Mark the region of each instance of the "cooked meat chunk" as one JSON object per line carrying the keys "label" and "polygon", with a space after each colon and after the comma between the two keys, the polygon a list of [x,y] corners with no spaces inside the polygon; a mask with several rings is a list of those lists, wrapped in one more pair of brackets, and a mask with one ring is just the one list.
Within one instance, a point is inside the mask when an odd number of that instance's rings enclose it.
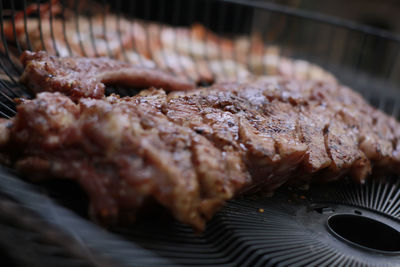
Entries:
{"label": "cooked meat chunk", "polygon": [[48,177],[60,177],[77,180],[88,193],[92,201],[91,210],[97,219],[107,222],[113,222],[126,211],[132,212],[138,209],[148,200],[152,199],[169,209],[176,218],[199,229],[203,229],[205,218],[210,218],[216,210],[249,180],[245,167],[234,165],[242,161],[230,153],[225,154],[204,137],[189,128],[176,125],[168,120],[157,107],[165,100],[165,94],[157,91],[154,95],[138,96],[134,98],[120,99],[113,95],[104,100],[81,99],[78,105],[73,103],[70,99],[58,93],[40,93],[35,100],[23,102],[18,108],[18,114],[13,121],[11,131],[13,144],[24,150],[23,155],[16,155],[16,167],[37,179]]}
{"label": "cooked meat chunk", "polygon": [[194,84],[190,82],[176,77],[163,71],[142,67],[137,67],[129,64],[106,58],[90,58],[68,57],[61,58],[48,55],[45,51],[37,52],[33,52],[25,51],[21,57],[21,61],[25,68],[20,81],[36,93],[44,91],[57,92],[61,92],[69,96],[75,100],[81,97],[85,97],[100,98],[104,96],[105,84],[110,85],[118,85],[137,88],[152,87],[162,88],[166,90],[186,90],[194,88]]}
{"label": "cooked meat chunk", "polygon": [[17,168],[36,179],[55,177],[75,180],[87,191],[91,199],[91,214],[102,222],[114,222],[126,217],[131,218],[146,205],[155,201],[170,210],[175,218],[200,230],[204,229],[205,223],[225,202],[239,194],[260,190],[271,192],[284,183],[299,184],[338,179],[347,175],[361,182],[371,173],[372,169],[400,172],[399,148],[400,128],[398,122],[367,104],[360,96],[349,89],[331,83],[294,81],[280,78],[264,78],[250,83],[222,83],[198,90],[173,92],[168,95],[162,90],[146,90],[133,97],[120,98],[114,95],[100,99],[82,98],[76,103],[60,93],[41,93],[33,100],[24,100],[19,104],[16,118],[0,121],[1,137],[1,151],[8,155]]}
{"label": "cooked meat chunk", "polygon": [[311,173],[324,168],[329,167],[332,161],[325,147],[325,141],[324,132],[329,123],[323,113],[319,113],[318,107],[300,106],[299,109],[299,130],[302,140],[306,143],[308,147],[305,160],[303,161],[304,167],[307,171]]}
{"label": "cooked meat chunk", "polygon": [[[208,82],[228,80],[235,80],[242,81],[254,75],[274,75],[305,80],[321,80],[335,82],[333,75],[314,64],[301,60],[296,60],[282,56],[279,47],[264,44],[263,38],[259,33],[255,33],[250,36],[237,36],[233,38],[214,33],[200,24],[196,23],[188,27],[172,27],[167,25],[135,19],[131,19],[111,13],[105,14],[102,6],[95,3],[79,3],[78,14],[75,6],[68,2],[53,1],[45,3],[28,5],[25,11],[11,12],[13,19],[3,20],[4,30],[4,38],[9,42],[16,43],[23,49],[30,49],[34,51],[46,50],[49,54],[61,56],[110,57],[137,65],[151,67],[156,66],[161,69],[172,72],[181,77],[189,77],[196,82]],[[32,15],[40,15],[40,20]]]}

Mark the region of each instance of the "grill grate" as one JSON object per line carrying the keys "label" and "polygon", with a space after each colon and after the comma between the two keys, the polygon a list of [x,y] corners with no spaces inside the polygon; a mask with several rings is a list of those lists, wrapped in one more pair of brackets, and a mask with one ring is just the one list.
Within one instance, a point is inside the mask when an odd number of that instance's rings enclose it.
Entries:
{"label": "grill grate", "polygon": [[22,181],[3,169],[1,176],[0,190],[1,228],[4,232],[13,234],[15,243],[7,243],[8,239],[0,238],[0,244],[15,252],[14,256],[19,260],[20,250],[15,250],[22,242],[36,257],[25,259],[39,266],[43,263],[50,262],[49,266],[112,266],[116,264],[122,266],[164,265],[261,266],[300,266],[309,265],[322,266],[362,264],[364,266],[397,266],[400,262],[400,248],[390,251],[375,253],[349,245],[333,237],[326,227],[326,219],[334,215],[353,214],[362,218],[371,218],[384,223],[399,232],[400,228],[400,209],[399,182],[394,179],[370,181],[364,185],[355,185],[347,181],[313,187],[308,191],[290,189],[281,189],[273,198],[266,198],[262,196],[250,197],[232,201],[211,220],[204,235],[197,235],[188,227],[173,221],[140,221],[133,227],[112,229],[112,234],[108,233],[74,213],[60,206],[47,196],[38,193],[38,188]]}
{"label": "grill grate", "polygon": [[[328,266],[332,265],[351,266],[399,266],[400,255],[398,247],[371,249],[359,240],[347,241],[334,237],[335,226],[326,225],[330,217],[344,214],[376,220],[400,232],[400,189],[395,177],[369,181],[364,185],[355,185],[347,181],[327,185],[313,186],[308,192],[288,188],[278,191],[272,199],[261,196],[233,200],[211,220],[204,235],[197,235],[189,228],[172,220],[152,221],[140,221],[131,227],[119,227],[107,232],[87,220],[85,213],[80,211],[66,194],[53,186],[35,186],[21,180],[16,172],[0,168],[0,247],[8,251],[12,258],[21,265],[40,266],[129,266],[160,265],[288,266]],[[227,58],[242,62],[247,69],[264,74],[272,74],[267,65],[256,68],[253,63],[254,49],[261,39],[263,54],[271,47],[280,46],[277,56],[279,62],[288,57],[306,60],[318,64],[336,75],[339,80],[361,92],[373,105],[398,118],[400,105],[398,56],[400,39],[397,35],[329,17],[261,1],[225,0],[183,1],[179,0],[117,1],[21,1],[0,1],[0,116],[8,118],[15,114],[14,97],[32,97],[31,93],[17,81],[23,71],[17,59],[23,50],[38,47],[58,55],[104,55],[128,61],[137,60],[137,64],[147,64],[146,59],[154,60],[160,68],[160,62],[168,62],[168,52],[163,51],[160,56],[163,60],[156,61],[157,51],[153,48],[152,35],[159,34],[170,25],[188,27],[197,21],[212,31],[205,31],[202,41],[206,44],[198,49],[194,35],[184,42],[177,32],[172,32],[173,42],[167,50],[172,53],[181,53],[184,48],[194,63],[194,71],[181,57],[177,58],[175,67],[168,66],[168,70],[190,77],[194,73],[215,72],[214,59],[221,61]],[[244,50],[235,49],[225,56],[222,38],[234,39],[234,36],[245,37],[250,41]],[[134,37],[141,28],[135,26],[135,21],[164,23],[153,33],[150,24],[145,24],[142,43]],[[107,88],[107,93],[116,92],[122,95],[131,94],[123,88]],[[29,25],[35,25],[36,39],[26,33]],[[228,67],[220,62],[218,67],[225,76],[229,74]],[[124,33],[128,28],[130,47],[125,46]],[[232,73],[239,76],[240,70],[236,65]],[[376,51],[382,52],[376,57],[367,56]],[[11,23],[12,32],[7,32],[6,24]],[[216,48],[217,53],[215,58],[209,52]],[[61,33],[63,43],[55,37]],[[108,15],[114,13],[113,22]],[[211,81],[199,81],[207,85]],[[147,53],[145,58],[140,52]],[[358,241],[365,245],[357,245]]]}

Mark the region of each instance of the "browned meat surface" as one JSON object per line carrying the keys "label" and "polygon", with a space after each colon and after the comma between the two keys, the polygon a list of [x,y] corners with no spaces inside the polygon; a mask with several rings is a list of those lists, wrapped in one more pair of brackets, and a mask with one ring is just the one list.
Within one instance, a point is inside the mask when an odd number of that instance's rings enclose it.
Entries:
{"label": "browned meat surface", "polygon": [[154,201],[167,208],[179,220],[200,230],[204,229],[205,222],[228,200],[241,193],[259,190],[271,192],[284,183],[302,185],[315,181],[320,182],[338,179],[347,175],[361,182],[374,170],[399,171],[400,162],[399,151],[400,126],[395,120],[370,106],[357,94],[345,87],[321,82],[304,82],[274,78],[263,78],[251,83],[219,83],[210,88],[184,92],[174,92],[168,95],[162,90],[147,90],[134,97],[119,98],[113,95],[102,99],[81,98],[77,104],[59,93],[41,93],[33,100],[25,100],[20,103],[16,117],[9,121],[0,121],[2,131],[0,142],[3,153],[8,153],[17,168],[35,179],[55,177],[75,180],[87,191],[91,199],[91,212],[94,217],[107,223],[134,217],[136,213]]}
{"label": "browned meat surface", "polygon": [[208,140],[189,128],[177,125],[169,121],[167,117],[161,113],[160,108],[166,97],[162,90],[145,96],[122,99],[112,96],[103,100],[81,99],[79,104],[75,104],[68,98],[57,93],[40,93],[35,100],[25,102],[18,106],[18,114],[13,120],[10,143],[24,151],[16,156],[16,167],[37,179],[53,176],[76,180],[88,193],[91,198],[91,211],[99,220],[113,222],[121,216],[131,215],[151,199],[168,208],[176,218],[199,229],[203,229],[205,218],[211,218],[212,214],[228,199],[232,198],[235,192],[249,181],[249,177],[240,158],[231,153],[223,153]]}
{"label": "browned meat surface", "polygon": [[[4,38],[11,43],[18,43],[21,48],[35,51],[46,50],[49,54],[63,56],[110,57],[140,66],[155,67],[171,72],[182,77],[190,78],[197,82],[208,82],[228,80],[236,80],[240,81],[253,75],[277,75],[286,77],[306,80],[310,79],[335,81],[333,75],[314,64],[301,60],[290,59],[282,55],[278,47],[264,44],[262,36],[257,33],[251,36],[238,36],[231,38],[218,35],[200,24],[194,24],[189,27],[177,27],[131,19],[110,13],[104,14],[103,6],[94,3],[89,4],[80,2],[78,6],[73,5],[67,1],[63,3],[54,0],[51,5],[47,3],[27,5],[26,22],[22,11],[13,13],[13,20],[4,20]],[[34,16],[29,15],[40,15],[40,20]],[[83,14],[92,14],[87,17]]]}
{"label": "browned meat surface", "polygon": [[62,58],[48,55],[46,52],[33,52],[25,51],[21,56],[21,61],[25,68],[20,81],[36,93],[44,91],[55,92],[61,92],[75,99],[82,97],[87,97],[100,98],[104,96],[105,84],[110,85],[119,85],[140,88],[153,86],[167,90],[186,90],[194,88],[194,84],[190,82],[159,70],[143,67],[139,67],[107,58],[94,58],[66,57]]}

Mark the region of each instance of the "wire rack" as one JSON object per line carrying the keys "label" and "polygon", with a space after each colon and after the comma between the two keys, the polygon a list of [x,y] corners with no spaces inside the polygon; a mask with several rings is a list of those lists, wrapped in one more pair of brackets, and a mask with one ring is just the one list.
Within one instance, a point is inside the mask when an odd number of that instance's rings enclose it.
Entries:
{"label": "wire rack", "polygon": [[[10,119],[15,113],[14,97],[32,97],[31,93],[17,80],[23,71],[18,59],[23,50],[45,50],[58,56],[107,56],[136,64],[165,69],[177,75],[184,75],[202,85],[212,84],[220,75],[224,78],[241,78],[243,71],[259,75],[297,75],[310,77],[315,70],[333,73],[338,80],[360,92],[375,106],[396,117],[400,118],[400,80],[398,60],[400,37],[388,32],[323,15],[263,1],[225,0],[209,0],[85,1],[0,1],[0,116]],[[333,238],[324,222],[337,213],[362,214],[369,218],[375,218],[400,232],[400,197],[399,184],[394,177],[360,186],[351,185],[347,181],[326,187],[317,186],[308,191],[283,189],[272,198],[248,198],[231,201],[209,224],[204,235],[195,235],[190,228],[172,221],[145,221],[128,228],[117,228],[106,231],[87,220],[85,195],[71,184],[42,184],[38,186],[25,182],[12,170],[0,168],[0,245],[19,265],[42,266],[133,266],[166,265],[282,266],[329,265],[397,266],[400,262],[400,249],[394,243],[387,250],[367,251],[339,241]],[[107,88],[107,92],[116,92],[122,95],[131,94],[122,88]],[[295,72],[297,65],[303,66],[301,74]]]}

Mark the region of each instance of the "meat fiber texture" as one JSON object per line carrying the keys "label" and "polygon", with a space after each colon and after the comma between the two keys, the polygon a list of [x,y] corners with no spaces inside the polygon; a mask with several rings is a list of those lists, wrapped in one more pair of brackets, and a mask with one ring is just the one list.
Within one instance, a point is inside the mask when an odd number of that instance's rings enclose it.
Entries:
{"label": "meat fiber texture", "polygon": [[61,92],[69,96],[74,100],[84,97],[99,98],[103,97],[105,92],[105,84],[109,85],[126,86],[132,88],[141,88],[153,86],[163,88],[167,90],[186,90],[194,88],[194,83],[182,78],[178,78],[173,75],[163,71],[152,68],[142,67],[107,58],[63,57],[52,56],[43,51],[35,52],[25,51],[21,56],[20,60],[25,68],[20,80],[24,84],[34,92],[36,93],[44,91],[55,92]]}
{"label": "meat fiber texture", "polygon": [[93,217],[104,223],[114,223],[128,218],[133,220],[136,214],[155,202],[169,210],[175,218],[201,231],[205,228],[205,224],[226,201],[240,194],[258,191],[272,192],[283,184],[303,185],[312,182],[325,182],[349,176],[362,183],[372,171],[398,172],[400,160],[399,149],[400,127],[396,120],[373,108],[359,95],[348,88],[332,83],[274,78],[261,78],[250,83],[227,82],[191,91],[177,91],[167,95],[164,90],[148,89],[135,96],[120,98],[115,95],[98,99],[81,98],[75,103],[68,97],[59,93],[40,92],[34,100],[22,100],[17,109],[17,114],[12,120],[2,120],[0,142],[3,153],[8,154],[15,167],[33,179],[62,178],[74,180],[82,186],[91,198],[90,212]]}

